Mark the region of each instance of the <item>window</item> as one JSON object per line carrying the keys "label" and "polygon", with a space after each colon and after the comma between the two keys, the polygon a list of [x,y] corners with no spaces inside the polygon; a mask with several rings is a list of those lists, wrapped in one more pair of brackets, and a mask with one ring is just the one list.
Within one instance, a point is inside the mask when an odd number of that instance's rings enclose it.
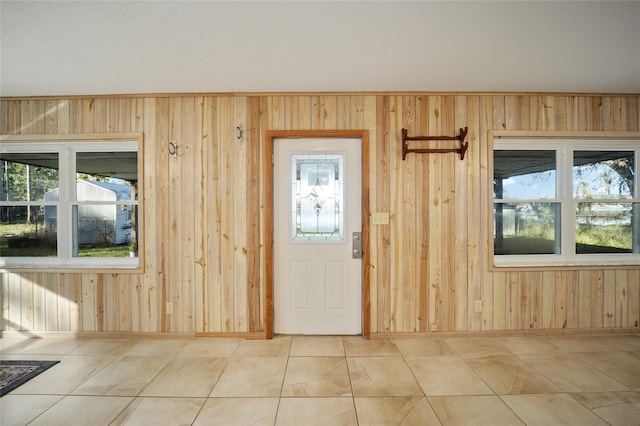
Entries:
{"label": "window", "polygon": [[496,266],[531,266],[608,265],[640,264],[640,201],[637,172],[640,155],[640,142],[636,140],[514,139],[497,137],[494,141],[493,160],[493,226],[494,262]]}
{"label": "window", "polygon": [[140,237],[139,196],[140,189],[139,150],[140,141],[136,138],[116,138],[107,140],[79,139],[47,141],[42,139],[34,140],[16,139],[6,136],[0,149],[1,182],[0,195],[0,267],[11,268],[138,268],[137,249]]}

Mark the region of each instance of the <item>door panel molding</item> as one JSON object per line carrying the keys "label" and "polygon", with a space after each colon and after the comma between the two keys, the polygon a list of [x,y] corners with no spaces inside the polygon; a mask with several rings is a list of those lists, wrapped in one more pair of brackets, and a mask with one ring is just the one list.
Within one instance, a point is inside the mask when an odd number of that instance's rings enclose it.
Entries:
{"label": "door panel molding", "polygon": [[263,167],[265,174],[263,193],[265,210],[264,217],[265,266],[264,319],[266,338],[273,338],[274,330],[274,257],[273,237],[274,227],[274,170],[273,159],[275,139],[298,138],[346,138],[361,139],[361,155],[362,241],[363,245],[362,272],[362,325],[363,337],[370,338],[371,331],[370,324],[370,277],[369,234],[370,230],[369,221],[369,132],[365,130],[285,130],[283,131],[269,131],[265,133],[265,145]]}

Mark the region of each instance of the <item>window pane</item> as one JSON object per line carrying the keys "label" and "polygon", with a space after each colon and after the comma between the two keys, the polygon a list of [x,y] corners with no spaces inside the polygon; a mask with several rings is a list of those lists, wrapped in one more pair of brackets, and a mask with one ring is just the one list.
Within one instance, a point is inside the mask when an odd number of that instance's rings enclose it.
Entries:
{"label": "window pane", "polygon": [[137,197],[137,152],[133,151],[97,152],[76,152],[76,201],[95,201],[101,203],[73,205],[72,210],[72,239],[73,255],[83,257],[128,257],[130,251],[137,251],[137,247],[133,247],[136,241],[137,218],[135,201]]}
{"label": "window pane", "polygon": [[343,155],[294,155],[292,159],[292,232],[294,240],[322,241],[327,240],[343,240]]}
{"label": "window pane", "polygon": [[127,182],[132,183],[136,182],[138,178],[137,161],[137,152],[133,151],[124,151],[120,152],[76,152],[76,163],[77,179],[82,180],[121,183]]}
{"label": "window pane", "polygon": [[129,243],[132,239],[131,212],[131,206],[105,204],[87,205],[74,205],[72,211],[73,235],[73,255],[91,257],[129,257]]}
{"label": "window pane", "polygon": [[632,203],[578,203],[576,211],[576,253],[580,254],[595,253],[632,253],[633,242],[632,217]]}
{"label": "window pane", "polygon": [[55,206],[14,206],[10,207],[1,207],[4,219],[0,225],[0,252],[3,257],[32,257],[57,256],[57,229],[56,214],[57,210]]}
{"label": "window pane", "polygon": [[548,254],[560,254],[560,204],[556,203],[494,203],[494,238],[495,244],[494,251],[496,255]]}
{"label": "window pane", "polygon": [[628,199],[632,198],[633,190],[634,164],[634,153],[630,151],[575,151],[573,167],[574,197],[580,199],[595,199],[610,198]]}
{"label": "window pane", "polygon": [[0,160],[2,179],[2,186],[0,189],[0,201],[43,201],[46,193],[58,187],[58,153],[3,153]]}
{"label": "window pane", "polygon": [[556,199],[556,154],[554,150],[494,150],[494,199]]}

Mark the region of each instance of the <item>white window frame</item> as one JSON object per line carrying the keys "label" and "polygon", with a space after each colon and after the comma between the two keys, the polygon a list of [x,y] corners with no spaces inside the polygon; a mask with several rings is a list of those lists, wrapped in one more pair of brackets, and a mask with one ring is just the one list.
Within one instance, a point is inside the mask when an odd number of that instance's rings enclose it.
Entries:
{"label": "white window frame", "polygon": [[[6,135],[0,136],[0,149],[2,153],[19,152],[41,152],[58,153],[59,201],[0,201],[0,205],[17,206],[57,206],[57,257],[0,257],[0,269],[51,269],[60,270],[68,269],[131,270],[140,271],[144,264],[142,256],[130,257],[81,257],[73,256],[73,235],[72,210],[74,206],[104,204],[134,206],[138,207],[138,218],[137,237],[139,253],[143,253],[142,212],[142,181],[143,177],[142,162],[142,136],[138,134],[116,135],[92,135],[26,135],[22,136]],[[76,152],[113,152],[115,151],[136,151],[138,159],[137,173],[138,177],[137,200],[105,201],[78,201],[76,191]]]}
{"label": "white window frame", "polygon": [[579,202],[597,201],[602,202],[617,202],[621,199],[576,199],[573,195],[573,151],[581,150],[631,151],[635,153],[635,171],[632,198],[623,200],[637,206],[640,201],[640,180],[638,176],[640,168],[640,135],[635,134],[623,137],[619,134],[608,136],[581,135],[574,137],[557,135],[523,136],[495,133],[490,134],[492,145],[490,153],[489,188],[493,187],[494,176],[493,151],[498,150],[556,150],[556,198],[548,199],[499,199],[505,202],[523,203],[532,202],[545,202],[560,203],[560,234],[561,254],[498,255],[494,253],[494,210],[495,200],[493,196],[493,189],[489,191],[490,199],[490,209],[489,246],[494,267],[521,267],[630,266],[640,265],[640,239],[637,234],[640,230],[640,220],[637,213],[632,218],[634,234],[632,244],[633,253],[599,253],[577,254],[575,239],[576,207]]}

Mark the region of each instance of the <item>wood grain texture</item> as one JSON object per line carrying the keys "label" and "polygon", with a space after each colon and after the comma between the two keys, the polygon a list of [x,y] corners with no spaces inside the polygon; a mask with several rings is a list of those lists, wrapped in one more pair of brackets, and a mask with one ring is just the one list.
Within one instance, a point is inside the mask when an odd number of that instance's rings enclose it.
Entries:
{"label": "wood grain texture", "polygon": [[[272,169],[268,165],[272,152],[265,135],[274,131],[366,131],[367,154],[363,170],[367,178],[363,212],[369,236],[365,249],[368,256],[363,273],[370,282],[362,301],[369,320],[364,326],[365,334],[404,333],[448,333],[580,330],[637,328],[640,321],[640,268],[562,268],[554,270],[494,270],[490,266],[492,231],[489,131],[524,131],[639,132],[640,97],[635,95],[387,93],[293,94],[270,94],[116,97],[109,96],[30,99],[0,99],[0,133],[8,135],[48,135],[53,139],[75,134],[144,133],[142,212],[144,272],[133,273],[117,271],[0,271],[3,331],[64,332],[172,333],[176,334],[270,336],[273,314],[273,298],[266,283],[273,279],[271,240],[263,231],[273,219],[270,207]],[[409,155],[405,161],[401,160],[399,136],[403,127],[415,134],[453,134],[467,125],[469,149],[463,162],[454,154]],[[368,215],[373,212],[390,212],[390,224],[369,226]],[[180,150],[176,161],[167,152],[167,143],[175,138]],[[243,144],[238,144],[236,127],[243,126]],[[167,302],[173,303],[174,314],[164,312]],[[482,303],[482,311],[475,311],[476,300]]]}

